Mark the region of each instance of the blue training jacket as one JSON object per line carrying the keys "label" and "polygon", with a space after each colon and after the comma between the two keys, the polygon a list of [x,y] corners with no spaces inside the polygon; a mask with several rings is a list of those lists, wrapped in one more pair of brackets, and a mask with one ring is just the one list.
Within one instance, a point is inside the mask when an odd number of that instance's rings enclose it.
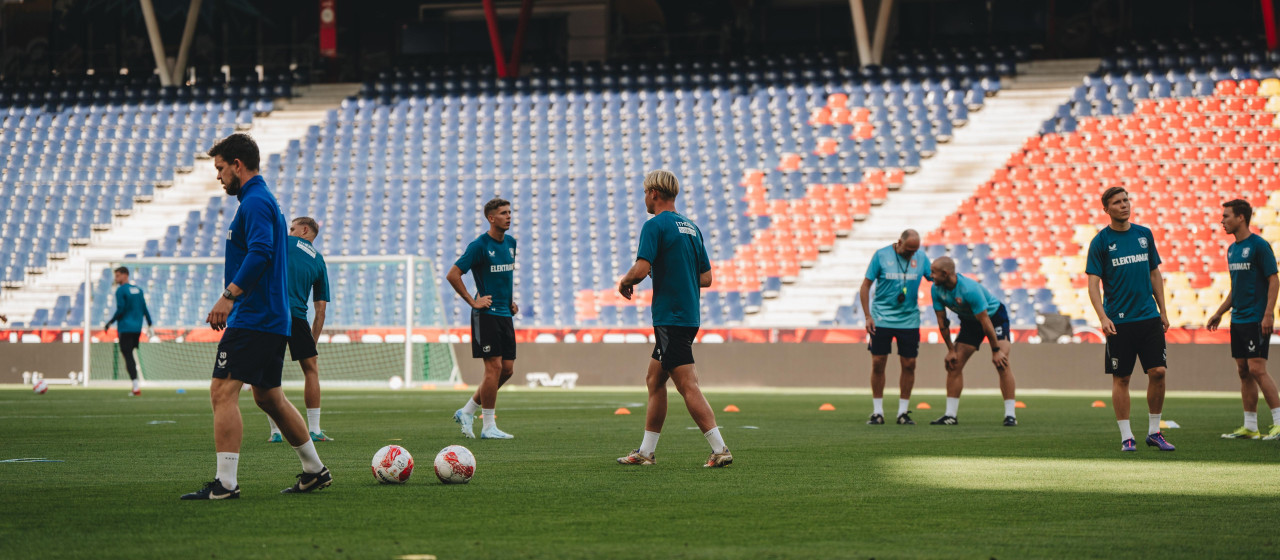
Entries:
{"label": "blue training jacket", "polygon": [[224,281],[228,285],[233,283],[246,292],[238,298],[228,319],[227,327],[279,334],[287,336],[291,334],[291,318],[287,285],[287,224],[276,199],[260,176],[255,176],[243,185],[238,197],[240,204],[227,233]]}

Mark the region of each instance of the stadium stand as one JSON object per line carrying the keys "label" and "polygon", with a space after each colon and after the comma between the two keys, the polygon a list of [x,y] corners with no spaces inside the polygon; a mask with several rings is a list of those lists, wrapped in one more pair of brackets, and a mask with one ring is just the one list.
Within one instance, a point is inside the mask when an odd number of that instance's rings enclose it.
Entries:
{"label": "stadium stand", "polygon": [[[927,248],[930,254],[952,254],[989,288],[999,288],[1011,302],[1013,324],[1034,326],[1034,315],[1017,309],[1064,313],[1080,325],[1096,323],[1087,293],[1084,260],[1089,241],[1105,219],[1098,207],[1097,195],[1110,186],[1125,186],[1135,197],[1134,221],[1152,227],[1162,250],[1170,322],[1175,326],[1201,327],[1229,290],[1224,253],[1231,241],[1218,226],[1222,201],[1243,197],[1256,207],[1254,228],[1273,244],[1280,240],[1275,218],[1280,198],[1276,197],[1279,130],[1274,117],[1280,109],[1280,82],[1275,71],[1279,58],[1245,42],[1153,43],[1120,49],[1117,56],[1103,61],[1099,73],[1085,77],[1084,83],[1044,126],[1041,135],[1033,137],[930,237],[946,244]],[[862,316],[850,309],[841,315],[842,323],[857,324]]]}
{"label": "stadium stand", "polygon": [[[524,325],[638,326],[647,323],[648,290],[629,303],[614,296],[613,283],[630,264],[634,241],[646,216],[631,180],[653,167],[672,168],[685,184],[680,207],[701,223],[718,273],[717,285],[704,295],[704,319],[707,325],[735,324],[786,277],[807,265],[914,169],[1001,85],[995,63],[921,63],[857,70],[842,67],[826,56],[752,57],[725,62],[598,64],[537,68],[528,77],[506,82],[489,79],[483,69],[452,68],[392,73],[365,85],[363,92],[264,165],[264,174],[290,215],[312,215],[325,227],[316,246],[331,255],[387,255],[411,252],[437,259],[437,278],[484,225],[477,209],[492,195],[512,199],[517,213],[513,234],[521,240],[523,271],[517,287]],[[235,199],[218,198],[142,250],[141,255],[198,256],[221,254],[217,235],[234,213]],[[156,311],[160,321],[188,322],[201,312],[194,303],[175,295]],[[68,300],[65,314],[55,307],[45,320],[50,325],[73,324],[81,304]],[[174,272],[154,281],[153,294],[191,283],[193,279]],[[466,310],[447,297],[443,314],[454,324],[466,324]],[[376,275],[338,279],[353,287],[393,281]],[[992,58],[1011,70],[1010,57],[959,53],[956,57]],[[363,316],[339,315],[337,324],[367,320]]]}

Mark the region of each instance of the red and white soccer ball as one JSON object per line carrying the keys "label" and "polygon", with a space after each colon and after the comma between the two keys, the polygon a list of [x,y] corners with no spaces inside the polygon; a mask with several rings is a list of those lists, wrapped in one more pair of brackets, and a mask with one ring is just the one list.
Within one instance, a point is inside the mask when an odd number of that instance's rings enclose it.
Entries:
{"label": "red and white soccer ball", "polygon": [[371,467],[374,478],[382,484],[402,484],[410,478],[414,466],[412,457],[408,451],[397,445],[389,445],[382,448],[374,455]]}
{"label": "red and white soccer ball", "polygon": [[48,383],[42,379],[37,381],[33,387],[34,393],[42,395],[46,393],[48,389]]}
{"label": "red and white soccer ball", "polygon": [[465,484],[471,479],[475,472],[476,464],[475,457],[467,448],[457,445],[451,445],[441,450],[434,460],[434,466],[435,472],[440,481],[446,484]]}

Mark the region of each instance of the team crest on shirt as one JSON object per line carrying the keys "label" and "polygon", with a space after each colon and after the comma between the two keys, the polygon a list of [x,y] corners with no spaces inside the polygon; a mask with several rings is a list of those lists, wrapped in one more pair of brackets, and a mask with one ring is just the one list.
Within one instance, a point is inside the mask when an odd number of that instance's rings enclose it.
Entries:
{"label": "team crest on shirt", "polygon": [[956,303],[958,304],[962,304],[964,302],[963,301],[962,297],[957,295],[955,298]]}
{"label": "team crest on shirt", "polygon": [[515,248],[508,248],[511,257],[514,258],[516,254],[516,252]]}
{"label": "team crest on shirt", "polygon": [[1140,237],[1138,241],[1139,241],[1140,247],[1144,249],[1148,248],[1148,243],[1147,238],[1143,237]]}
{"label": "team crest on shirt", "polygon": [[1242,249],[1242,257],[1244,258],[1248,258],[1250,252],[1250,248],[1247,247]]}

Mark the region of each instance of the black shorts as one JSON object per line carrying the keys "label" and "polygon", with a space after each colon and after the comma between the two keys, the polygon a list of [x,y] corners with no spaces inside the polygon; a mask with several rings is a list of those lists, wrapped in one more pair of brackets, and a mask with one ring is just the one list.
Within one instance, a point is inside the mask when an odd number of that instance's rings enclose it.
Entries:
{"label": "black shorts", "polygon": [[253,386],[267,389],[280,387],[285,350],[288,339],[285,335],[235,328],[228,328],[224,332],[217,349],[212,377],[222,379],[231,378]]}
{"label": "black shorts", "polygon": [[132,352],[139,347],[140,335],[142,333],[126,333],[122,332],[118,334],[118,343],[120,347],[120,351],[126,356],[130,356]]}
{"label": "black shorts", "polygon": [[1125,377],[1131,375],[1136,360],[1140,360],[1144,372],[1153,368],[1166,366],[1166,343],[1161,319],[1157,317],[1151,319],[1115,325],[1117,333],[1108,337],[1105,346],[1105,373]]}
{"label": "black shorts", "polygon": [[1240,324],[1232,323],[1230,327],[1232,357],[1238,359],[1260,358],[1266,360],[1269,354],[1270,337],[1263,337],[1261,323],[1246,323]]}
{"label": "black shorts", "polygon": [[662,326],[654,325],[654,331],[656,342],[654,351],[650,356],[661,363],[663,370],[670,371],[678,367],[695,363],[692,351],[692,344],[700,327],[674,326]]}
{"label": "black shorts", "polygon": [[292,321],[291,334],[288,340],[288,346],[292,361],[298,361],[314,357],[318,355],[317,347],[309,324],[306,320],[294,317]]}
{"label": "black shorts", "polygon": [[473,358],[481,358],[500,357],[504,360],[516,360],[516,344],[513,321],[511,317],[497,316],[473,310],[471,321]]}
{"label": "black shorts", "polygon": [[893,340],[897,339],[898,356],[905,358],[917,358],[920,340],[920,328],[909,328],[905,329],[882,327],[876,327],[868,345],[869,350],[873,356],[884,356],[891,353]]}
{"label": "black shorts", "polygon": [[[976,317],[971,319],[960,317],[960,330],[955,343],[960,344],[965,344],[979,349],[986,336],[981,323]],[[1010,340],[1009,318],[1005,308],[1002,303],[997,311],[990,317],[996,336],[996,340]]]}

